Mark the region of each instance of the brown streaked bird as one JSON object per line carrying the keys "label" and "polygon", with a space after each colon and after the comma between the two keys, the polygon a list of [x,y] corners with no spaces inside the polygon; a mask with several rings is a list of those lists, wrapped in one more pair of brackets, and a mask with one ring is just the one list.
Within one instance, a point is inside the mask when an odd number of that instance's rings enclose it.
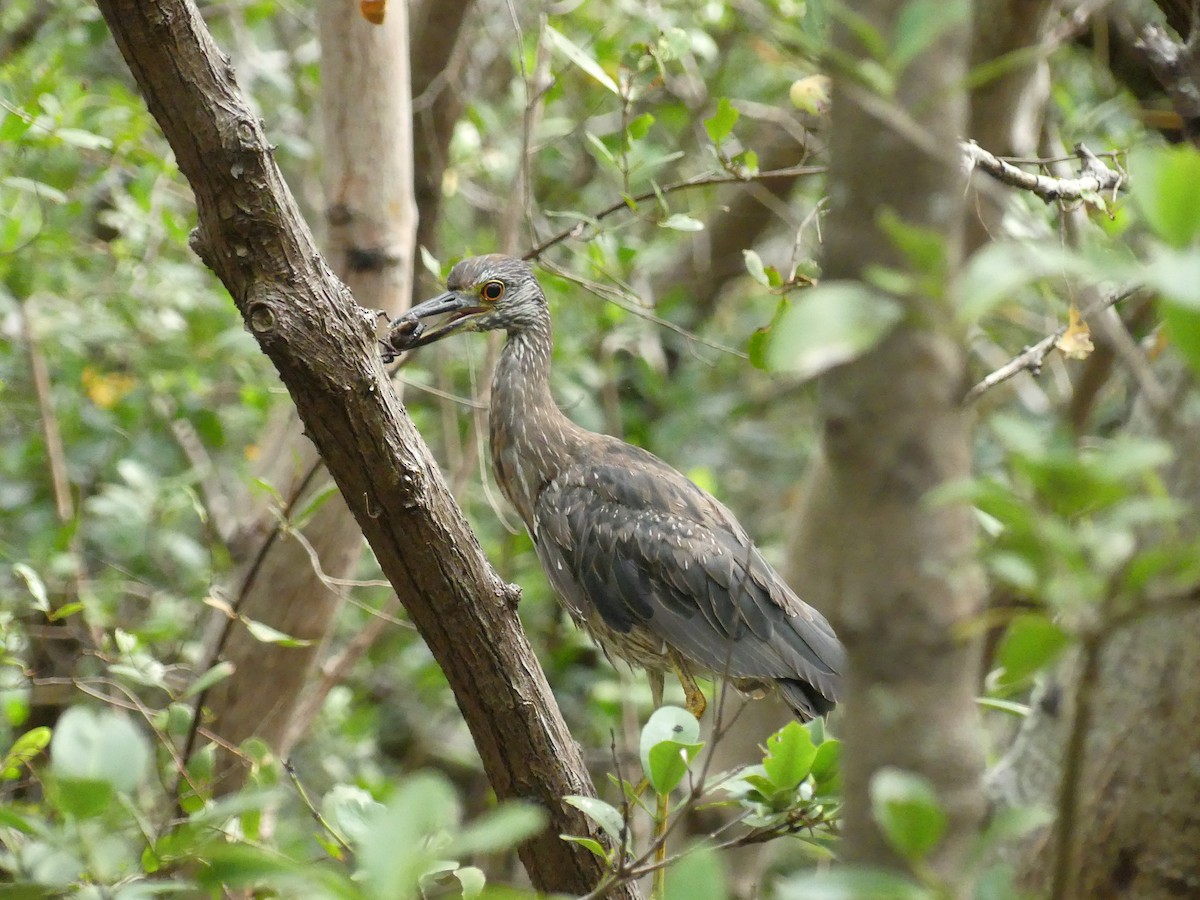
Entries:
{"label": "brown streaked bird", "polygon": [[688,709],[700,718],[706,702],[693,677],[696,673],[726,676],[741,690],[757,694],[774,686],[802,721],[827,713],[837,702],[846,653],[824,616],[798,598],[763,557],[733,515],[705,491],[647,451],[576,425],[561,412],[550,392],[552,333],[547,299],[529,266],[513,257],[490,255],[463,260],[450,271],[446,292],[415,307],[392,323],[383,349],[385,359],[462,331],[506,330],[507,338],[491,387],[490,438],[493,467],[500,488],[525,522],[546,575],[573,619],[596,639],[605,652],[649,671],[656,706],[661,703],[665,671],[674,670],[684,687]]}

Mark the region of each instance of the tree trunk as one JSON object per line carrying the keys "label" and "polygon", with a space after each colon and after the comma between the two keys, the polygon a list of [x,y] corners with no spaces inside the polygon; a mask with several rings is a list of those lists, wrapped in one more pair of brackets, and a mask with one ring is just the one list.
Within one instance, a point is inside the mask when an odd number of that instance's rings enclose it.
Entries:
{"label": "tree trunk", "polygon": [[[845,796],[843,859],[852,863],[905,869],[871,816],[870,787],[873,776],[886,766],[918,773],[930,782],[950,822],[930,861],[956,892],[967,854],[983,812],[979,782],[982,760],[976,707],[977,647],[961,638],[956,628],[979,613],[982,581],[972,560],[974,526],[970,510],[962,504],[929,504],[929,491],[970,474],[969,429],[959,403],[966,373],[963,344],[947,297],[915,293],[902,297],[904,320],[874,350],[822,378],[820,404],[824,443],[806,493],[805,528],[800,551],[808,576],[797,586],[808,601],[829,612],[849,654],[849,669],[839,730],[845,741],[844,772]],[[902,70],[894,100],[868,93],[851,73],[834,73],[829,215],[826,221],[826,279],[862,279],[869,268],[885,266],[929,278],[937,272],[914,272],[879,225],[879,215],[889,211],[904,226],[939,238],[952,273],[962,240],[963,196],[957,141],[966,131],[967,22],[949,25]],[[872,0],[854,8],[892,47],[901,4]],[[834,51],[857,59],[865,50],[846,25],[834,27]]]}
{"label": "tree trunk", "polygon": [[[361,532],[341,497],[333,493],[300,532],[300,539],[280,531],[276,516],[288,516],[329,486],[329,478],[292,407],[264,441],[266,468],[260,477],[291,501],[289,510],[258,507],[256,524],[243,527],[252,545],[236,580],[235,609],[242,615],[309,643],[302,647],[260,642],[241,621],[222,616],[212,657],[233,662],[235,672],[201,699],[213,717],[209,729],[234,747],[254,735],[277,752],[286,754],[302,729],[291,720],[342,605],[344,593],[331,588],[322,576],[341,580],[352,575],[363,546]],[[319,2],[327,237],[327,254],[335,271],[363,306],[396,315],[407,307],[411,293],[413,236],[415,232],[406,4],[392,3],[382,26],[374,26],[335,0]],[[238,789],[247,771],[234,754],[221,753],[215,789],[222,793]],[[319,570],[309,555],[310,547],[319,562]]]}
{"label": "tree trunk", "polygon": [[[196,197],[199,219],[192,245],[225,284],[254,336],[277,369],[296,404],[306,430],[456,696],[497,797],[529,799],[547,809],[550,826],[518,848],[532,882],[541,892],[587,893],[604,876],[603,864],[584,848],[560,840],[560,832],[600,837],[583,815],[562,803],[562,795],[594,792],[576,744],[571,740],[513,609],[518,594],[496,578],[450,496],[431,457],[397,399],[379,360],[371,315],[357,306],[321,257],[274,162],[262,125],[239,91],[229,60],[217,49],[193,5],[185,0],[99,0],[99,7]],[[615,889],[611,896],[636,896],[636,888]]]}

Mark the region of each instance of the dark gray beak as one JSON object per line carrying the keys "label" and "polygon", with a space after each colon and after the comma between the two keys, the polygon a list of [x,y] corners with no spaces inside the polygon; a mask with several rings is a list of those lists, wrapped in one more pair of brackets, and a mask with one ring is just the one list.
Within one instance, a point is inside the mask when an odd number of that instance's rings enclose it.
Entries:
{"label": "dark gray beak", "polygon": [[[474,316],[485,311],[486,307],[475,305],[472,298],[465,298],[454,291],[447,291],[414,307],[390,323],[386,336],[380,341],[385,362],[390,362],[403,352],[435,342],[467,327]],[[447,317],[441,325],[431,330],[426,331],[425,320],[443,317]]]}

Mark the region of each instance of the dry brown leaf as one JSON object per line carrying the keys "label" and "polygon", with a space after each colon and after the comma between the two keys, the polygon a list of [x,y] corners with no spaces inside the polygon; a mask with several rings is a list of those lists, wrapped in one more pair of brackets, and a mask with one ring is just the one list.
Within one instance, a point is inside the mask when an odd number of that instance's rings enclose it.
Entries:
{"label": "dry brown leaf", "polygon": [[386,10],[386,0],[360,0],[360,14],[369,22],[376,25],[380,25],[384,22]]}
{"label": "dry brown leaf", "polygon": [[1056,339],[1055,346],[1066,358],[1080,360],[1085,359],[1094,351],[1094,347],[1087,324],[1082,318],[1076,305],[1072,303],[1069,308],[1068,326],[1064,333]]}

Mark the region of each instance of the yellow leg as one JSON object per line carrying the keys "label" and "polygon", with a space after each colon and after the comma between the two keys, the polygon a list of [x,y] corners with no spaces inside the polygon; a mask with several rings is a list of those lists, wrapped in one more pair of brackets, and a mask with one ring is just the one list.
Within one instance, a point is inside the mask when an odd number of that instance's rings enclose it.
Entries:
{"label": "yellow leg", "polygon": [[668,650],[669,657],[674,671],[678,677],[685,693],[685,707],[699,720],[703,715],[707,706],[707,702],[695,680],[691,675],[683,658],[675,650]]}

